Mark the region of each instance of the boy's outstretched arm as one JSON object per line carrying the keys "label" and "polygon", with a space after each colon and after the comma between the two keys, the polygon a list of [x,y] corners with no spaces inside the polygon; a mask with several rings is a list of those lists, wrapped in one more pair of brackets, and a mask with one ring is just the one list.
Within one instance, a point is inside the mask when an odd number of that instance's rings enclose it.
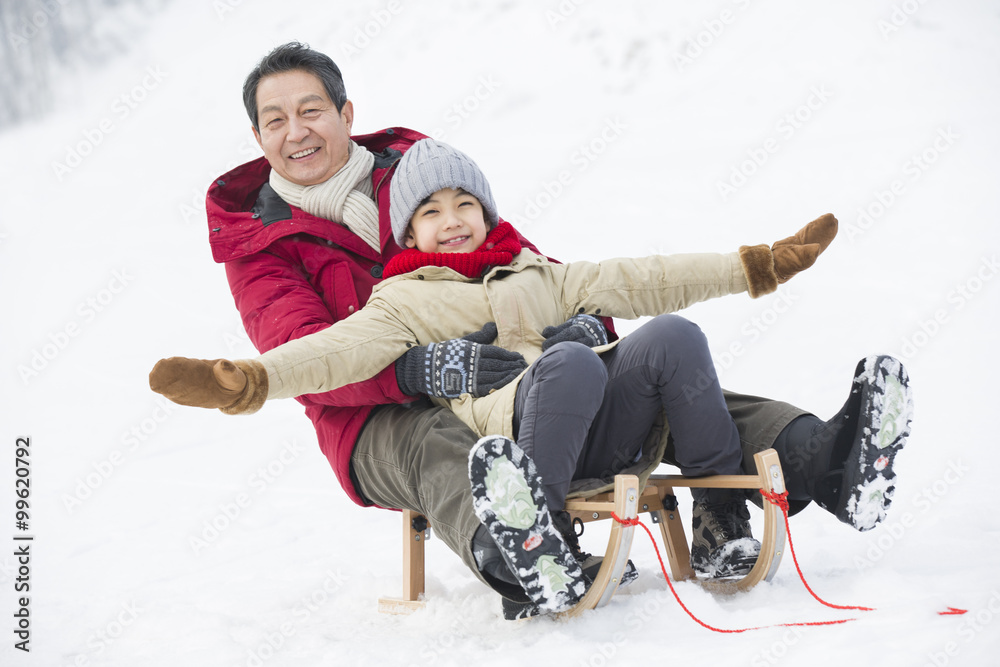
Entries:
{"label": "boy's outstretched arm", "polygon": [[813,264],[837,234],[837,220],[827,213],[805,226],[794,235],[775,243],[741,247],[738,252],[658,255],[642,258],[617,258],[594,263],[582,261],[561,266],[552,264],[554,275],[559,275],[562,304],[567,314],[590,314],[630,319],[679,311],[696,303],[727,295],[748,292],[752,299],[774,292],[778,286]]}
{"label": "boy's outstretched arm", "polygon": [[[364,304],[356,300],[355,289],[350,279],[338,272],[350,273],[345,265],[338,265],[337,278],[331,281],[326,303],[318,289],[304,272],[296,255],[297,241],[282,239],[271,244],[267,251],[227,262],[225,266],[230,286],[245,329],[252,343],[261,354],[288,342],[322,330],[347,317]],[[326,392],[307,394],[296,399],[304,405],[325,405],[351,408],[413,401],[398,388],[392,362],[387,368],[373,377]]]}

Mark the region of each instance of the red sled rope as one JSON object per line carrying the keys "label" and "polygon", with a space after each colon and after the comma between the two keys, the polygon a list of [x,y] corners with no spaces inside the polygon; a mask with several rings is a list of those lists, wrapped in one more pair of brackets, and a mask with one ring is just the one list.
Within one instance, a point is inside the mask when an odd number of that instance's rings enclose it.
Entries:
{"label": "red sled rope", "polygon": [[[736,629],[723,629],[712,626],[699,619],[681,600],[668,574],[656,541],[648,527],[637,518],[624,520],[612,512],[611,517],[616,521],[624,525],[641,527],[649,537],[652,543],[666,581],[676,601],[689,617],[701,626],[718,633],[734,634],[777,627],[798,627],[836,625],[858,620],[852,618],[823,621],[783,623]],[[850,605],[838,605],[825,601],[816,594],[806,581],[797,559],[792,541],[788,517],[787,492],[779,493],[770,493],[761,489],[762,496],[782,510],[789,547],[800,580],[813,598],[825,606],[840,610],[874,611],[876,609],[870,607]],[[967,610],[950,607],[938,615],[958,615],[965,614]]]}

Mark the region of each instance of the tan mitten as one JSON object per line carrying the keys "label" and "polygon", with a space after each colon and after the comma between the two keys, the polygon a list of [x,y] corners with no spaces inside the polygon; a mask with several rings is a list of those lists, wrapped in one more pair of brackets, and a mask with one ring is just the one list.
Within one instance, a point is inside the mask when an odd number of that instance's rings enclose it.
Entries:
{"label": "tan mitten", "polygon": [[158,361],[149,375],[150,388],[178,404],[206,408],[218,408],[228,414],[247,414],[258,411],[266,400],[268,388],[267,372],[259,362],[252,360],[231,361],[222,359],[208,360],[173,357]]}
{"label": "tan mitten", "polygon": [[740,260],[747,278],[750,296],[754,298],[776,291],[778,285],[786,282],[795,275],[813,265],[818,257],[829,245],[836,236],[838,228],[838,220],[831,214],[824,214],[801,229],[794,235],[777,242],[769,248],[764,244],[753,246],[742,246],[739,250]]}
{"label": "tan mitten", "polygon": [[771,248],[774,258],[774,265],[779,285],[783,284],[797,273],[810,267],[835,238],[838,230],[838,221],[833,215],[828,213],[809,223],[792,236],[777,242]]}

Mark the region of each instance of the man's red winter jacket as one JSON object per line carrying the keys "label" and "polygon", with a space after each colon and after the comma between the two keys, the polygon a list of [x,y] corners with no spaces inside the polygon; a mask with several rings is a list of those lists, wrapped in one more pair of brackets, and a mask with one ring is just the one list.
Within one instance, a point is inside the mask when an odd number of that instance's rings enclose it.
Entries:
{"label": "man's red winter jacket", "polygon": [[[208,190],[206,209],[214,261],[225,264],[232,293],[251,342],[262,353],[284,343],[325,328],[355,312],[367,302],[373,286],[381,280],[383,264],[401,251],[392,238],[389,216],[389,185],[396,161],[415,142],[426,136],[406,128],[394,128],[352,138],[375,155],[373,187],[379,210],[381,255],[341,225],[309,214],[282,201],[267,184],[271,167],[263,157],[240,166],[217,179]],[[373,406],[413,401],[413,397],[400,392],[392,365],[374,378],[325,393],[299,397],[316,429],[319,444],[346,492],[357,504],[365,504],[350,478],[350,458],[358,435]],[[522,243],[535,251],[534,246],[522,239]]]}

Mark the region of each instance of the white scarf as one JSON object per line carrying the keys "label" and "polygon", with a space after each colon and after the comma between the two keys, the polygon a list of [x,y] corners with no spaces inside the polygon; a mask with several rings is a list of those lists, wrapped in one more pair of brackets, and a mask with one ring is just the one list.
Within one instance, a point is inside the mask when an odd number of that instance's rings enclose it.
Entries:
{"label": "white scarf", "polygon": [[334,176],[319,184],[308,186],[298,185],[279,175],[275,169],[270,170],[269,184],[283,200],[313,215],[344,225],[376,251],[380,253],[378,208],[375,204],[371,176],[374,165],[374,157],[366,148],[350,141],[348,162]]}

